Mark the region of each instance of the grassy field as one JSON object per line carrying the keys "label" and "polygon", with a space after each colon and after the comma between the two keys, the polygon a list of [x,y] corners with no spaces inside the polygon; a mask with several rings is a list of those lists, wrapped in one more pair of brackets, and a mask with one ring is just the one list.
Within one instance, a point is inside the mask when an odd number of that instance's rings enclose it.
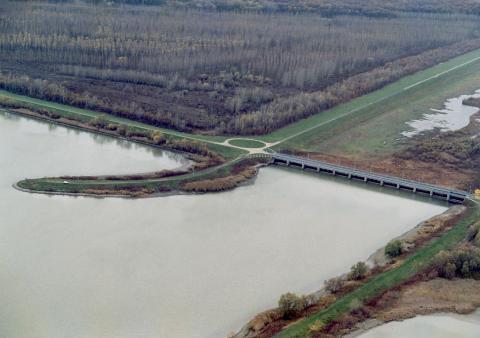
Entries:
{"label": "grassy field", "polygon": [[409,143],[410,139],[402,137],[401,132],[410,129],[406,122],[421,118],[424,113],[431,113],[430,108],[442,109],[446,100],[453,97],[457,97],[462,94],[471,94],[480,87],[480,62],[475,62],[433,80],[429,81],[393,96],[383,101],[360,110],[349,116],[330,123],[283,143],[280,147],[301,149],[308,151],[363,157],[373,155],[377,156],[390,155]]}
{"label": "grassy field", "polygon": [[314,314],[309,317],[290,326],[275,336],[278,338],[295,338],[306,337],[310,326],[318,320],[324,323],[328,323],[350,310],[353,304],[367,301],[387,290],[396,286],[409,279],[425,268],[436,254],[441,251],[452,247],[460,242],[466,235],[468,230],[468,226],[480,218],[480,211],[477,205],[472,203],[466,216],[453,227],[454,228],[438,239],[434,241],[410,257],[399,267],[381,274],[374,278],[358,289],[337,300],[336,302],[326,309]]}
{"label": "grassy field", "polygon": [[256,141],[257,140],[245,139],[234,139],[229,141],[229,144],[234,145],[239,147],[250,148],[261,148],[265,146],[266,145],[262,142]]}

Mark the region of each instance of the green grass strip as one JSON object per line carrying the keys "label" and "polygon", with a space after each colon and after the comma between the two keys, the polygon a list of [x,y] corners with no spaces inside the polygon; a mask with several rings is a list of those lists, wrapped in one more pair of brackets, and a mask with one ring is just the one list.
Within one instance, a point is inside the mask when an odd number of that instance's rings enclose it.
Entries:
{"label": "green grass strip", "polygon": [[326,324],[346,313],[351,309],[351,305],[358,301],[363,302],[370,300],[384,292],[401,284],[414,276],[428,266],[434,256],[442,250],[450,249],[464,239],[468,230],[468,226],[474,222],[479,218],[480,214],[477,206],[469,205],[469,209],[464,217],[447,233],[410,257],[399,267],[381,274],[374,278],[358,289],[346,295],[327,308],[308,317],[292,325],[274,336],[278,338],[295,338],[306,337],[309,331],[309,327],[318,320]]}

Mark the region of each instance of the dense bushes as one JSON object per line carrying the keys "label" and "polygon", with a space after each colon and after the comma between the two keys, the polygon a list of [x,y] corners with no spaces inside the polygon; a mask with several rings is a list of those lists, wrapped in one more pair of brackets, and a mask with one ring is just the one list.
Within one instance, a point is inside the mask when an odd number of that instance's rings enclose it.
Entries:
{"label": "dense bushes", "polygon": [[391,258],[397,257],[403,253],[403,246],[402,242],[398,240],[394,240],[394,241],[389,242],[386,246],[384,251],[387,256]]}
{"label": "dense bushes", "polygon": [[330,292],[334,294],[340,291],[344,285],[344,281],[339,277],[335,277],[325,281],[325,289]]}
{"label": "dense bushes", "polygon": [[357,263],[351,267],[351,270],[348,276],[349,280],[360,280],[366,277],[366,276],[368,272],[368,266],[363,262],[359,262]]}
{"label": "dense bushes", "polygon": [[182,189],[189,192],[215,192],[228,190],[232,189],[236,187],[241,183],[253,177],[256,173],[256,169],[252,167],[248,167],[243,169],[240,173],[223,177],[188,182],[183,185]]}
{"label": "dense bushes", "polygon": [[468,246],[466,247],[462,247],[452,251],[440,251],[435,257],[432,263],[432,267],[438,274],[441,277],[450,279],[456,277],[468,278],[472,277],[476,278],[480,278],[480,249],[476,247]]}
{"label": "dense bushes", "polygon": [[472,137],[471,133],[460,131],[454,132],[446,132],[434,137],[423,138],[410,147],[405,150],[400,156],[407,159],[411,159],[420,160],[428,162],[440,162],[444,165],[451,165],[457,168],[476,169],[480,168],[480,139],[476,137]]}
{"label": "dense bushes", "polygon": [[281,296],[278,303],[279,308],[282,314],[283,318],[288,319],[296,318],[302,311],[306,308],[307,304],[306,298],[303,296],[298,296],[293,293],[286,293]]}

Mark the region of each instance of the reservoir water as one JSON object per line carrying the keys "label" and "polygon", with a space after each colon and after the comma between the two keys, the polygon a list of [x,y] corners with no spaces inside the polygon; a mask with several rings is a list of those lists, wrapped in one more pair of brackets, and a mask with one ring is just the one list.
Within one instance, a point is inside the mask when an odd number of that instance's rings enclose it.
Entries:
{"label": "reservoir water", "polygon": [[0,305],[0,337],[17,338],[98,338],[102,337],[131,338],[169,337],[192,338],[224,337],[231,331],[235,331],[255,313],[274,306],[281,294],[290,291],[300,293],[312,292],[321,287],[324,280],[346,271],[356,261],[363,260],[390,239],[407,231],[421,221],[446,210],[446,206],[396,193],[387,194],[343,181],[276,168],[262,169],[255,183],[225,193],[201,195],[184,195],[134,200],[110,198],[104,199],[30,194],[14,190],[11,185],[22,178],[72,174],[96,174],[141,172],[179,167],[186,163],[179,155],[158,151],[105,137],[53,126],[0,112]]}

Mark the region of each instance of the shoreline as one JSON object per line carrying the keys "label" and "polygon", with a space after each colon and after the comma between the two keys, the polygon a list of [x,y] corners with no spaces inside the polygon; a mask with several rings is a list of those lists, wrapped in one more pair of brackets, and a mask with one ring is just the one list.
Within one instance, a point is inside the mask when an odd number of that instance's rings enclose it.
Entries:
{"label": "shoreline", "polygon": [[[440,232],[447,232],[452,228],[447,223],[451,222],[463,216],[468,208],[462,205],[451,205],[448,209],[441,213],[433,216],[416,224],[413,228],[394,238],[389,241],[397,240],[408,241],[420,236],[420,231],[424,229],[428,229],[432,223],[441,222],[444,227]],[[271,308],[255,314],[239,329],[232,335],[228,338],[253,338],[258,337],[259,332],[252,333],[252,328],[262,329],[277,320],[275,316],[277,308]],[[389,264],[389,260],[384,253],[385,248],[388,242],[368,256],[364,262],[371,267],[375,265],[381,267],[385,267]],[[319,301],[323,297],[327,296],[330,294],[325,287],[304,295],[308,300],[308,302],[312,304]],[[367,321],[358,323],[358,326],[367,323],[372,326],[365,329],[362,333],[372,328],[385,324],[390,321],[381,321],[377,319],[368,319]],[[338,276],[331,276],[336,277],[344,278],[348,275],[348,271]],[[342,336],[346,336],[362,329],[360,326],[353,331]],[[438,236],[438,233],[433,232],[429,241]],[[303,316],[296,320],[302,321]],[[404,320],[409,318],[402,318],[398,321]],[[351,338],[357,337],[360,333],[356,336],[352,336]],[[423,246],[420,243],[419,247]],[[415,249],[412,253],[414,255]]]}

